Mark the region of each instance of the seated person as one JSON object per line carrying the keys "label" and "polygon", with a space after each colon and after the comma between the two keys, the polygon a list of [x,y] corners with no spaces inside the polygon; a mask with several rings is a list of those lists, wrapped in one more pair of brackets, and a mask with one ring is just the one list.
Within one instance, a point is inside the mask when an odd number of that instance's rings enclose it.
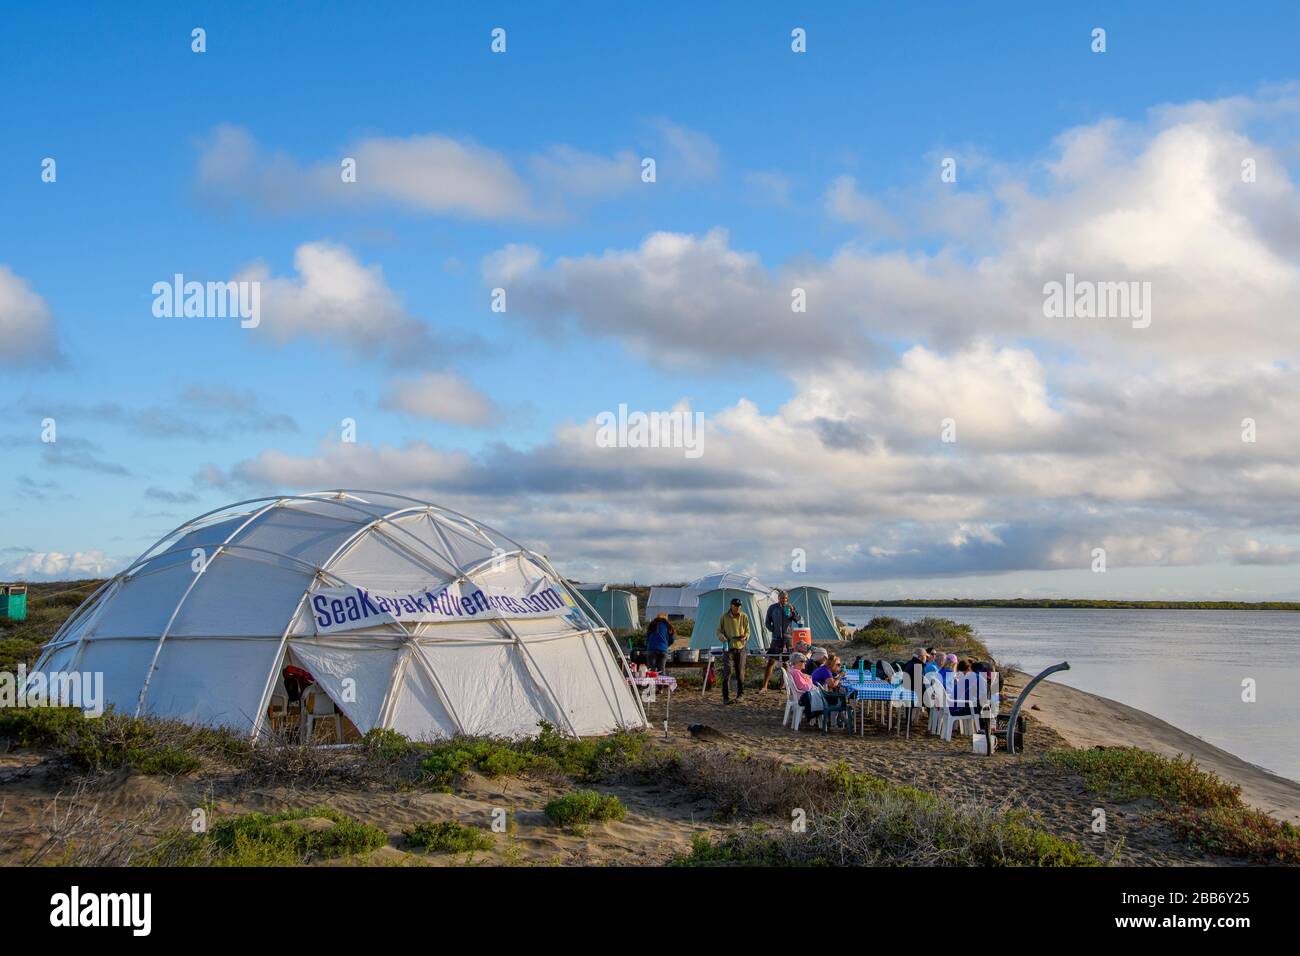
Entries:
{"label": "seated person", "polygon": [[803,707],[805,720],[811,723],[813,719],[811,708],[811,691],[814,683],[812,677],[804,672],[803,665],[808,661],[804,654],[796,652],[791,655],[789,665],[787,670],[796,695],[797,703]]}
{"label": "seated person", "polygon": [[803,666],[804,672],[810,675],[828,658],[828,653],[824,648],[814,647],[809,650],[808,658]]}
{"label": "seated person", "polygon": [[972,712],[971,707],[972,699],[976,697],[978,690],[974,683],[966,679],[970,673],[970,666],[967,661],[963,660],[957,663],[952,686],[950,691],[956,702],[950,708],[950,712],[956,716],[969,716]]}
{"label": "seated person", "polygon": [[841,682],[840,677],[842,670],[840,666],[840,661],[837,655],[830,654],[822,665],[815,669],[811,676],[812,680],[824,689],[833,692],[838,691]]}

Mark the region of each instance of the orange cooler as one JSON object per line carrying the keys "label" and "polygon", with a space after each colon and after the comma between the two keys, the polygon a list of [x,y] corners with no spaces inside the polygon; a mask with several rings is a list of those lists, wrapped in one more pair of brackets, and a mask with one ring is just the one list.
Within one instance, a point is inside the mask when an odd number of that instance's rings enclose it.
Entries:
{"label": "orange cooler", "polygon": [[812,646],[812,632],[810,627],[795,627],[791,629],[791,650],[794,652],[806,653],[808,649]]}

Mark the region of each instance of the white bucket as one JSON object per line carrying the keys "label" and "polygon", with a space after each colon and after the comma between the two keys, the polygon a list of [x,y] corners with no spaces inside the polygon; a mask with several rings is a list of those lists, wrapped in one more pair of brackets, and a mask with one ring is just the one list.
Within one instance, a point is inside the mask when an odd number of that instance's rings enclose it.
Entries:
{"label": "white bucket", "polygon": [[987,737],[982,732],[972,737],[973,752],[978,755],[987,755],[989,745],[995,752],[997,748],[997,738],[992,736]]}

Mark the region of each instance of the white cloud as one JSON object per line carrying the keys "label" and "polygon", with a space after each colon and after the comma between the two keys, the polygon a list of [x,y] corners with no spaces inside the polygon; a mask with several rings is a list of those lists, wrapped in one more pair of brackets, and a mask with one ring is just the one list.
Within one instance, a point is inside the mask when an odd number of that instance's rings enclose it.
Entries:
{"label": "white cloud", "polygon": [[[469,140],[433,134],[368,138],[343,147],[336,156],[304,167],[287,154],[262,150],[248,130],[224,124],[216,128],[202,145],[197,172],[198,186],[203,194],[216,199],[241,199],[278,212],[295,211],[315,205],[394,204],[420,212],[494,220],[534,217],[529,190],[503,155]],[[356,161],[356,182],[343,182],[341,163],[345,157]]]}
{"label": "white cloud", "polygon": [[433,420],[468,426],[483,426],[493,423],[500,415],[496,405],[487,395],[453,372],[443,371],[427,373],[415,379],[394,382],[390,392],[383,402],[384,407]]}
{"label": "white cloud", "polygon": [[266,265],[258,264],[243,270],[235,279],[260,282],[261,321],[255,332],[282,344],[301,338],[314,338],[342,345],[358,357],[375,357],[394,364],[421,364],[433,353],[429,327],[408,313],[398,294],[388,287],[379,265],[364,266],[345,248],[325,242],[313,242],[299,246],[294,253],[295,277],[272,277]]}
{"label": "white cloud", "polygon": [[31,288],[30,284],[7,266],[0,264],[0,365],[45,365],[58,360],[59,355],[55,337],[54,321],[46,301]]}
{"label": "white cloud", "polygon": [[[244,202],[269,213],[297,213],[320,207],[395,207],[415,213],[494,221],[552,221],[564,217],[569,201],[608,199],[641,188],[641,156],[626,147],[606,155],[563,144],[545,146],[519,160],[470,139],[435,133],[363,138],[340,147],[336,154],[305,163],[286,153],[265,148],[244,128],[222,123],[200,141],[195,183],[201,196],[218,203]],[[650,124],[655,143],[650,153],[659,159],[665,184],[706,180],[715,177],[721,160],[718,148],[705,134],[660,119]],[[355,160],[355,181],[343,181],[343,160]]]}
{"label": "white cloud", "polygon": [[82,552],[65,553],[59,552],[30,552],[9,563],[6,577],[27,581],[52,580],[75,578],[103,578],[115,573],[124,563],[119,559],[112,559],[99,549]]}

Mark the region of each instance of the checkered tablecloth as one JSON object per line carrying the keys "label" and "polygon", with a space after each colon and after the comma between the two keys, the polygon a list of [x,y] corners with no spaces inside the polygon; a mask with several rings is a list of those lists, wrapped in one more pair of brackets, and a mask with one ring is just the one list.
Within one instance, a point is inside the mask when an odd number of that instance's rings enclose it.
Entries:
{"label": "checkered tablecloth", "polygon": [[859,682],[855,677],[846,674],[842,677],[840,686],[842,691],[854,693],[859,700],[898,700],[906,704],[912,705],[916,702],[914,692],[901,686],[894,685],[887,681],[868,679]]}
{"label": "checkered tablecloth", "polygon": [[659,688],[666,688],[670,690],[675,690],[677,685],[677,679],[672,676],[661,675],[655,678],[645,677],[628,678],[628,682],[639,687],[647,687],[653,685]]}

